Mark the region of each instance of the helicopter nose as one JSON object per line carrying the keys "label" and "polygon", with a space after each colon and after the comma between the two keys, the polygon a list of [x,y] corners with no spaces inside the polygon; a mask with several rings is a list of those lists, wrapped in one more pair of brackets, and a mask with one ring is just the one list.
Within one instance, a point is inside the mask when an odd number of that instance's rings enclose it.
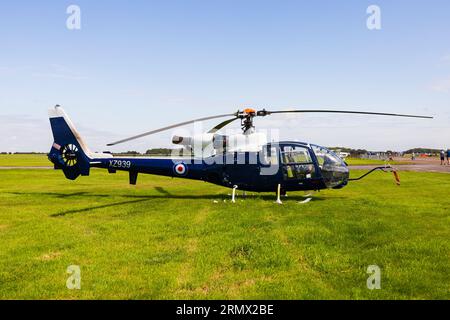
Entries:
{"label": "helicopter nose", "polygon": [[343,187],[347,185],[348,183],[349,175],[349,171],[348,167],[344,164],[343,164],[339,166],[324,166],[322,169],[322,174],[324,181],[325,185],[329,188],[338,189]]}

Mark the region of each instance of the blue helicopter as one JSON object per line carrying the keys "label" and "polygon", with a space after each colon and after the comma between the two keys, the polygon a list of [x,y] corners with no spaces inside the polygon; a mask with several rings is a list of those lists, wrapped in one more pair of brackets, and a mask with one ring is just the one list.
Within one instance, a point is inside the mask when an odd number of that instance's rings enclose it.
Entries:
{"label": "blue helicopter", "polygon": [[[269,111],[264,109],[259,111],[250,108],[234,113],[201,118],[172,125],[108,144],[110,146],[126,142],[171,129],[201,121],[223,118],[228,118],[204,134],[191,137],[174,136],[172,142],[188,150],[188,156],[158,157],[116,157],[109,153],[97,153],[90,150],[63,109],[58,105],[48,111],[54,142],[48,156],[55,169],[61,169],[69,180],[74,180],[80,176],[89,176],[90,168],[103,168],[112,174],[119,170],[129,172],[129,184],[135,185],[139,174],[150,174],[189,179],[199,180],[230,188],[255,192],[275,192],[282,195],[289,191],[317,191],[323,189],[340,189],[347,185],[349,181],[361,179],[376,170],[393,171],[398,181],[398,175],[390,165],[375,168],[359,178],[349,179],[349,169],[344,160],[327,148],[312,144],[294,141],[268,142],[264,135],[255,131],[253,121],[255,117],[263,117],[275,114],[296,113],[328,113],[351,114],[419,118],[432,119],[432,117],[389,113],[325,110],[299,110]],[[219,134],[219,130],[237,120],[241,121],[242,133],[228,136]]]}

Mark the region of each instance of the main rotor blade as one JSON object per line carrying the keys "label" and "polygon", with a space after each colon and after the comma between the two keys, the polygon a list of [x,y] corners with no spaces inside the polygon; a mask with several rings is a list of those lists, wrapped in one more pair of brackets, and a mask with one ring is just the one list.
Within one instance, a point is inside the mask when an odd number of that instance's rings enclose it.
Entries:
{"label": "main rotor blade", "polygon": [[126,142],[140,138],[157,133],[168,130],[178,127],[190,124],[197,122],[215,119],[218,118],[233,116],[236,116],[236,114],[222,114],[224,115],[211,116],[183,122],[172,125],[158,129],[147,132],[134,136],[121,140],[108,144],[106,145],[108,146],[112,146]]}
{"label": "main rotor blade", "polygon": [[207,132],[210,133],[214,133],[218,131],[229,124],[238,119],[239,119],[237,116],[236,118],[230,119],[223,122],[219,124],[213,128],[209,131]]}
{"label": "main rotor blade", "polygon": [[433,117],[429,116],[416,115],[402,114],[386,113],[370,112],[354,111],[332,110],[293,110],[275,111],[271,111],[263,110],[258,112],[258,116],[264,116],[272,114],[293,113],[327,113],[350,114],[372,115],[383,116],[388,116],[403,117],[416,118],[429,119],[433,119]]}

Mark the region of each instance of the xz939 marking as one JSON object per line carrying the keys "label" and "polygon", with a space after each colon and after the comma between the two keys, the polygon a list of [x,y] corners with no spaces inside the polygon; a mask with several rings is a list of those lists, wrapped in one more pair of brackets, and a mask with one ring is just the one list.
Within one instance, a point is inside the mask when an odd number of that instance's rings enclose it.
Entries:
{"label": "xz939 marking", "polygon": [[131,168],[131,161],[114,160],[110,160],[109,162],[109,166],[113,168],[123,168],[127,169]]}

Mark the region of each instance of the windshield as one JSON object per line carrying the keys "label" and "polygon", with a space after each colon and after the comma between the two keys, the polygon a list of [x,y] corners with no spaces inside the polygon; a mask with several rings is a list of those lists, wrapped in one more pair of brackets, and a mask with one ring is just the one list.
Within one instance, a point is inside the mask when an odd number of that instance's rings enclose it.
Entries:
{"label": "windshield", "polygon": [[328,188],[333,188],[340,187],[346,184],[349,176],[349,172],[347,166],[343,160],[333,152],[326,148],[315,145],[311,145],[312,148],[316,156],[320,170],[321,170],[324,182]]}
{"label": "windshield", "polygon": [[321,169],[325,166],[340,166],[345,165],[344,161],[337,155],[333,152],[330,150],[323,147],[312,145],[312,148],[317,158],[319,166]]}

